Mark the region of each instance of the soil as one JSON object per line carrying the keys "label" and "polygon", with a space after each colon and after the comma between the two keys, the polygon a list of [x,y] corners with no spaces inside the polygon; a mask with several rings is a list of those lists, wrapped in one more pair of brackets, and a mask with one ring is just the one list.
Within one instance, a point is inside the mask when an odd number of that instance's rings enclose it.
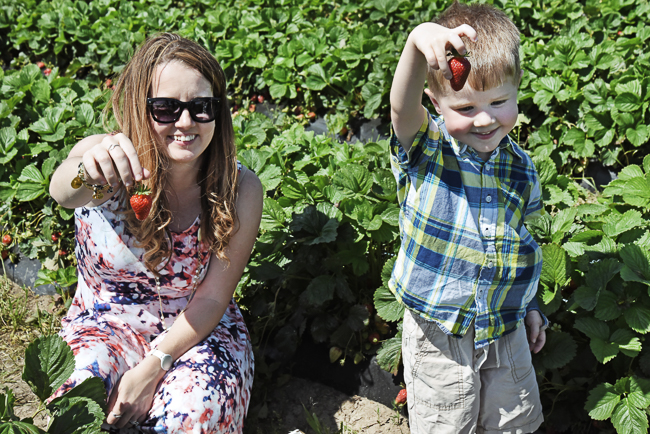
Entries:
{"label": "soil", "polygon": [[[324,434],[409,434],[407,421],[401,413],[382,404],[359,396],[350,396],[320,383],[293,377],[281,387],[273,391],[266,418],[247,424],[244,431],[248,434],[289,434],[311,433]],[[20,418],[35,417],[34,424],[43,430],[47,427],[46,411],[37,412],[40,402],[22,378],[25,348],[40,334],[43,327],[51,331],[63,312],[59,296],[43,295],[39,296],[3,279],[0,283],[4,289],[0,290],[0,301],[3,305],[0,311],[0,391],[4,392],[5,387],[11,389],[15,397],[14,413]],[[54,318],[51,324],[39,322],[36,309],[49,313],[48,318]],[[313,417],[312,424],[319,423],[321,428],[317,431],[310,427],[306,417]],[[12,312],[22,319],[13,323]],[[14,304],[9,308],[8,299]]]}

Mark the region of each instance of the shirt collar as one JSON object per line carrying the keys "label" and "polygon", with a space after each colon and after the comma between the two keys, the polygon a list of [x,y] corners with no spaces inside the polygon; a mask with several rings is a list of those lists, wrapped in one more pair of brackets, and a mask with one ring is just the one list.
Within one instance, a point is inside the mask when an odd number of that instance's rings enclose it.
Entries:
{"label": "shirt collar", "polygon": [[[448,133],[444,124],[444,120],[440,116],[438,126],[444,137],[450,144],[456,155],[462,158],[469,157],[476,155],[472,148],[468,146],[468,145],[458,141]],[[501,141],[498,147],[493,153],[490,159],[495,158],[501,150],[509,152],[523,161],[523,157],[510,137],[507,134]]]}

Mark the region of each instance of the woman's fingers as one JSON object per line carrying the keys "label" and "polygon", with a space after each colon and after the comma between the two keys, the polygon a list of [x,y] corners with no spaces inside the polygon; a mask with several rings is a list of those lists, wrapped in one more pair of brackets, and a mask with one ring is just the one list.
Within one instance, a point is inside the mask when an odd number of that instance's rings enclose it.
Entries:
{"label": "woman's fingers", "polygon": [[117,149],[119,146],[120,156],[120,165],[116,164],[125,185],[130,186],[135,181],[141,181],[144,177],[143,169],[141,165],[136,151],[132,143],[128,137],[121,133],[119,133],[114,136],[110,136],[113,149]]}
{"label": "woman's fingers", "polygon": [[88,181],[91,183],[106,184],[116,187],[122,182],[128,187],[139,181],[146,179],[150,176],[150,172],[142,167],[139,160],[138,155],[131,141],[126,135],[121,133],[114,135],[108,135],[98,144],[83,155],[83,161]]}

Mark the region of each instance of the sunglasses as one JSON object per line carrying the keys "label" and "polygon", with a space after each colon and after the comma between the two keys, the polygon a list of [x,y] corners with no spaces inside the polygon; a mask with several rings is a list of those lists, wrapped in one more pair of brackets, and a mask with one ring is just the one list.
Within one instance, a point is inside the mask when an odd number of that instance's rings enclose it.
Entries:
{"label": "sunglasses", "polygon": [[159,123],[173,123],[178,121],[185,109],[188,109],[190,115],[193,120],[198,123],[206,123],[214,121],[219,108],[220,98],[212,97],[203,97],[199,98],[195,98],[187,102],[180,101],[172,98],[147,98],[147,107],[149,112],[154,120]]}

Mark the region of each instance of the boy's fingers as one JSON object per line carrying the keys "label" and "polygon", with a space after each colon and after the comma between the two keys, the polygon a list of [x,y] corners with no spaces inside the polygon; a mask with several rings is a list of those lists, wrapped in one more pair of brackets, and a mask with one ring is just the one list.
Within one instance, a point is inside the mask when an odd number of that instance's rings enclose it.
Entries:
{"label": "boy's fingers", "polygon": [[543,347],[545,344],[546,339],[546,335],[545,331],[540,331],[533,349],[531,350],[535,353],[538,353]]}
{"label": "boy's fingers", "polygon": [[463,35],[467,37],[474,42],[478,41],[477,40],[477,32],[470,26],[466,24],[462,24],[464,25],[459,26],[455,29],[457,33],[459,36]]}
{"label": "boy's fingers", "polygon": [[449,40],[451,44],[456,50],[460,55],[465,55],[467,51],[466,47],[459,35],[452,35]]}

